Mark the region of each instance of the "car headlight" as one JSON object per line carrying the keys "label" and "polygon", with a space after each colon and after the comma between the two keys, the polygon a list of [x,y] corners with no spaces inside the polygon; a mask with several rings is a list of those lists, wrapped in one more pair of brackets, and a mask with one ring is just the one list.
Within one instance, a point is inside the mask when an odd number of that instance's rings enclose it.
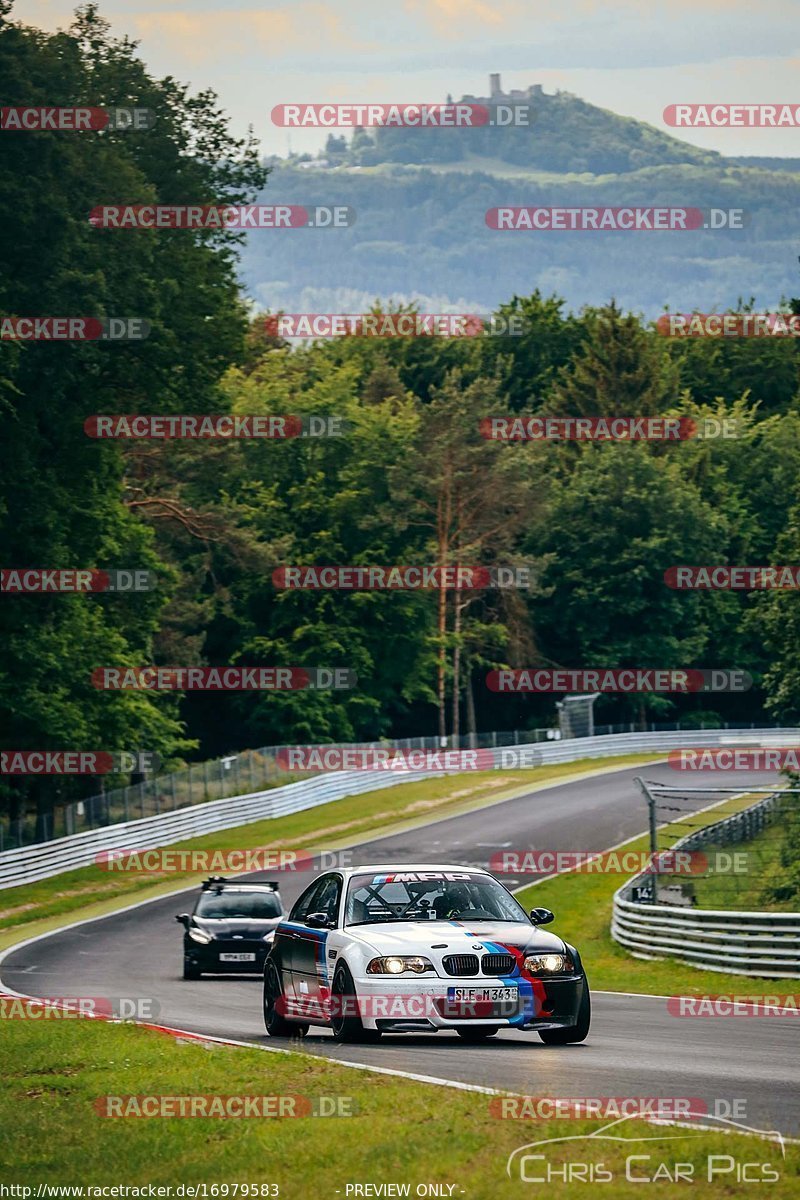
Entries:
{"label": "car headlight", "polygon": [[574,971],[574,965],[570,954],[548,953],[549,954],[527,955],[524,960],[524,969],[530,973],[545,975]]}
{"label": "car headlight", "polygon": [[271,930],[263,935],[263,941],[266,943],[270,943],[274,939],[275,931]]}
{"label": "car headlight", "polygon": [[197,928],[193,928],[188,931],[190,939],[202,944],[209,944],[214,940],[212,936],[204,930]]}
{"label": "car headlight", "polygon": [[396,975],[408,972],[419,974],[434,970],[433,964],[426,958],[421,956],[387,956],[372,959],[366,969],[369,974],[385,974]]}

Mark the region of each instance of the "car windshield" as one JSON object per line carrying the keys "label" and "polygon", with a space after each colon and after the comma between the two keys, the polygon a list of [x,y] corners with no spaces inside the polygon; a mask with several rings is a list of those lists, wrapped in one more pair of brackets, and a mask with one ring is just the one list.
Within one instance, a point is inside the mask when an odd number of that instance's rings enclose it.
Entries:
{"label": "car windshield", "polygon": [[349,884],[345,923],[349,925],[396,921],[440,920],[499,921],[531,924],[526,913],[507,891],[493,878],[468,872],[410,871],[385,875],[363,874],[352,877]]}
{"label": "car windshield", "polygon": [[280,916],[282,912],[280,900],[275,892],[267,891],[224,891],[220,893],[204,893],[200,898],[194,915],[207,919],[231,919],[235,918],[268,919]]}

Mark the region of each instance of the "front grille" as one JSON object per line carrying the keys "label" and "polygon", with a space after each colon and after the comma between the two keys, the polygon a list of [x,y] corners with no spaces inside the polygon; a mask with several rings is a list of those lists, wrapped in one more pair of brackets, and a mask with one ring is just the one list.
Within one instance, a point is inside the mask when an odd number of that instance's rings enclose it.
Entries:
{"label": "front grille", "polygon": [[444,969],[448,975],[460,977],[465,976],[473,976],[478,974],[478,960],[477,956],[470,954],[457,954],[445,956],[442,960]]}
{"label": "front grille", "polygon": [[524,1001],[518,996],[513,999],[505,1001],[476,1000],[472,1001],[457,1001],[439,997],[433,999],[434,1006],[441,1017],[453,1021],[498,1019],[505,1020],[518,1015],[524,1011]]}
{"label": "front grille", "polygon": [[481,961],[481,969],[484,975],[508,975],[513,973],[516,964],[514,957],[510,954],[486,954]]}

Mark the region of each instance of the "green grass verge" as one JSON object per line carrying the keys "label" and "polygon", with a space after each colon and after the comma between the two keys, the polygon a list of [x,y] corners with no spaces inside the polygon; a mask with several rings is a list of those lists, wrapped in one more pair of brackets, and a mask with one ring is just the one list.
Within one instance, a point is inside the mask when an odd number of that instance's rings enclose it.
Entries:
{"label": "green grass verge", "polygon": [[[744,998],[787,992],[792,981],[762,981],[744,976],[703,970],[675,959],[646,961],[635,958],[610,937],[613,894],[626,880],[625,874],[592,872],[581,870],[553,877],[517,893],[517,898],[525,907],[542,906],[550,908],[556,914],[555,931],[580,950],[592,988],[600,990],[637,992],[659,995],[735,994]],[[679,826],[673,836],[667,827],[659,832],[659,849],[667,849],[686,831]],[[648,837],[642,836],[625,843],[624,850],[648,853]],[[725,815],[753,803],[753,797],[725,801]],[[719,820],[720,814],[712,810],[696,817],[697,826]],[[684,883],[686,876],[676,876],[674,881]]]}
{"label": "green grass verge", "polygon": [[[270,1054],[255,1050],[180,1044],[166,1036],[131,1026],[79,1020],[5,1021],[0,1044],[0,1121],[7,1134],[0,1142],[0,1166],[5,1184],[170,1186],[205,1183],[212,1197],[211,1184],[277,1184],[282,1199],[346,1196],[347,1184],[408,1183],[412,1197],[418,1184],[454,1184],[453,1196],[475,1200],[517,1197],[527,1189],[504,1173],[509,1153],[530,1141],[594,1132],[603,1122],[576,1120],[544,1121],[499,1119],[490,1109],[491,1097],[353,1069],[300,1053]],[[772,1200],[789,1200],[800,1159],[797,1147],[788,1146],[785,1161],[777,1144],[734,1135],[689,1131],[675,1140],[642,1143],[641,1136],[676,1135],[677,1129],[629,1120],[621,1129],[630,1142],[565,1142],[546,1153],[549,1163],[602,1162],[615,1178],[601,1192],[612,1200],[631,1194],[625,1177],[625,1158],[649,1153],[649,1162],[636,1161],[636,1174],[654,1174],[658,1164],[692,1163],[696,1176],[691,1195],[723,1197],[740,1193],[728,1172],[721,1182],[707,1183],[708,1155],[727,1155],[737,1161],[769,1162],[781,1177],[768,1188]],[[299,1096],[347,1105],[353,1116],[221,1118],[103,1117],[94,1106],[106,1096]],[[664,1179],[650,1184],[649,1198],[673,1197],[676,1185]],[[575,1196],[576,1185],[555,1181],[548,1186],[548,1195]]]}
{"label": "green grass verge", "polygon": [[[534,788],[603,770],[610,771],[653,760],[653,754],[610,757],[516,771],[491,771],[449,776],[402,784],[350,797],[283,817],[270,819],[171,844],[170,849],[221,851],[261,848],[338,849],[375,832],[382,835],[514,797]],[[65,915],[80,918],[100,916],[130,901],[151,899],[201,880],[208,872],[160,875],[106,871],[94,865],[0,891],[0,950],[23,937],[57,928]]]}

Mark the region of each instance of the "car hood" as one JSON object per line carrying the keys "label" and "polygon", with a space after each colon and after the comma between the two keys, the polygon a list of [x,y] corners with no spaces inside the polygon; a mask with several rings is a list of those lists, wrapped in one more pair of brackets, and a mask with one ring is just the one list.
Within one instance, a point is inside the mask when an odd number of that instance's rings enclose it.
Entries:
{"label": "car hood", "polygon": [[505,922],[460,922],[448,920],[434,921],[420,921],[356,926],[347,928],[350,934],[361,939],[380,954],[418,954],[434,948],[440,955],[449,954],[468,953],[478,946],[496,952],[509,948],[536,953],[562,953],[565,949],[565,943],[557,936],[530,925]]}
{"label": "car hood", "polygon": [[216,938],[223,939],[239,938],[248,939],[259,939],[278,925],[282,918],[278,917],[259,920],[250,918],[210,919],[195,917],[192,924]]}

